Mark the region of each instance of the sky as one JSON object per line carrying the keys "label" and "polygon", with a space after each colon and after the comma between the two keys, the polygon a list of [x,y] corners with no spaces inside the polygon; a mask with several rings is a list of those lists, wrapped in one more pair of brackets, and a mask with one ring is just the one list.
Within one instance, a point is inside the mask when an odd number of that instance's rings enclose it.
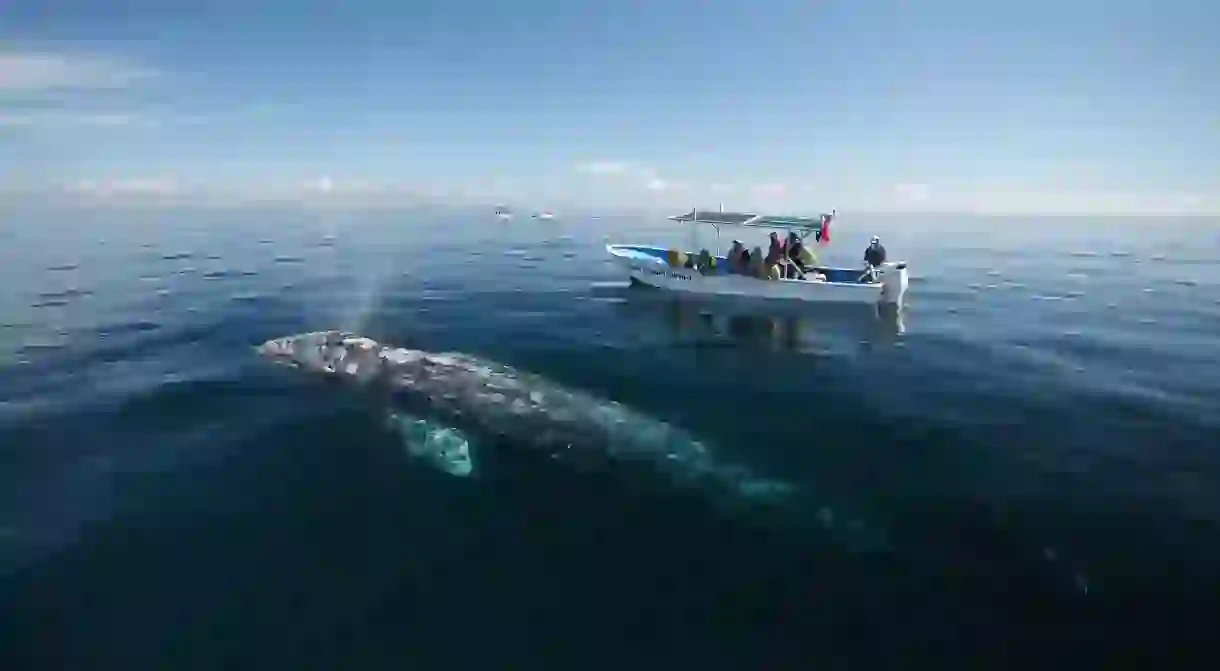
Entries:
{"label": "sky", "polygon": [[55,194],[112,199],[190,196],[472,201],[605,206],[633,204],[777,211],[1185,213],[1220,212],[1220,8],[1215,0],[1032,0],[998,3],[957,0],[592,0],[576,1],[248,0],[17,0],[0,4],[0,191],[10,196]]}

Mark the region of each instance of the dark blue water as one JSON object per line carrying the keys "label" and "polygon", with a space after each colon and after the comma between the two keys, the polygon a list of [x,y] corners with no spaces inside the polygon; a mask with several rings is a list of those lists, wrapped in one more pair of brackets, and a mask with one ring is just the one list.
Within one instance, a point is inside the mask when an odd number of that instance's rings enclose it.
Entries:
{"label": "dark blue water", "polygon": [[[9,209],[0,224],[0,658],[8,669],[149,668],[680,668],[1020,667],[1201,662],[1212,656],[1220,606],[1220,222],[1213,220],[863,218],[844,215],[827,258],[853,263],[874,232],[913,269],[908,311],[898,320],[855,310],[778,310],[738,303],[680,301],[659,292],[629,288],[605,259],[604,242],[683,243],[690,236],[661,217],[565,215],[553,222],[501,222],[482,212],[272,208]],[[482,444],[476,478],[452,478],[410,457],[362,397],[275,370],[254,358],[249,346],[274,336],[336,326],[399,345],[476,353],[636,408],[701,436],[724,462],[795,485],[791,503],[732,501],[628,464],[575,467],[520,444]]]}

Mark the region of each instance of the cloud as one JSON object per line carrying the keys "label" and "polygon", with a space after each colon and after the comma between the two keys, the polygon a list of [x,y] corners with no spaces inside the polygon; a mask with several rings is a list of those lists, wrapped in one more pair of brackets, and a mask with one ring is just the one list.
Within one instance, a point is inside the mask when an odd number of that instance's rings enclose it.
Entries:
{"label": "cloud", "polygon": [[117,59],[104,56],[34,52],[0,51],[0,94],[36,94],[59,91],[80,90],[108,90],[128,88],[155,75],[151,70]]}
{"label": "cloud", "polygon": [[151,119],[129,114],[97,113],[80,113],[40,111],[36,112],[8,113],[0,112],[0,128],[54,128],[77,127],[118,127],[152,123]]}
{"label": "cloud", "polygon": [[763,183],[753,185],[752,190],[757,194],[763,196],[773,196],[775,197],[787,195],[789,189],[787,185],[780,183]]}
{"label": "cloud", "polygon": [[912,205],[927,202],[931,197],[931,192],[930,188],[927,184],[919,183],[899,183],[892,186],[893,195],[900,205],[908,204]]}
{"label": "cloud", "polygon": [[166,196],[182,194],[183,190],[178,181],[171,177],[139,177],[127,178],[88,179],[69,184],[64,188],[69,194],[94,197],[137,196]]}
{"label": "cloud", "polygon": [[59,133],[78,131],[103,131],[160,129],[173,126],[197,126],[209,123],[205,117],[153,111],[100,112],[96,111],[67,111],[56,109],[23,109],[19,111],[5,111],[0,106],[0,134],[6,131],[54,136]]}
{"label": "cloud", "polygon": [[328,194],[334,191],[335,187],[335,181],[327,175],[322,177],[308,181],[302,185],[302,189],[307,192]]}
{"label": "cloud", "polygon": [[1016,188],[992,187],[973,194],[967,201],[970,211],[1030,214],[1101,215],[1155,215],[1210,214],[1220,213],[1220,192],[1199,193],[1122,191],[1047,191]]}
{"label": "cloud", "polygon": [[576,165],[576,170],[585,174],[606,176],[623,175],[633,171],[629,164],[615,161],[594,161]]}
{"label": "cloud", "polygon": [[623,161],[599,160],[576,164],[575,170],[599,180],[659,196],[663,194],[680,196],[684,199],[709,200],[726,197],[746,208],[748,201],[757,200],[751,207],[778,206],[801,196],[807,187],[781,182],[747,182],[720,181],[708,183],[686,181],[662,174],[658,169],[643,164]]}
{"label": "cloud", "polygon": [[577,164],[576,171],[595,177],[619,180],[654,193],[675,191],[686,189],[685,185],[663,177],[656,168],[627,162],[613,161],[594,161]]}
{"label": "cloud", "polygon": [[149,128],[172,124],[199,124],[200,118],[175,113],[171,110],[144,110],[116,109],[113,103],[117,100],[108,94],[127,91],[158,75],[151,69],[112,56],[6,49],[0,48],[0,131],[42,132],[81,129]]}

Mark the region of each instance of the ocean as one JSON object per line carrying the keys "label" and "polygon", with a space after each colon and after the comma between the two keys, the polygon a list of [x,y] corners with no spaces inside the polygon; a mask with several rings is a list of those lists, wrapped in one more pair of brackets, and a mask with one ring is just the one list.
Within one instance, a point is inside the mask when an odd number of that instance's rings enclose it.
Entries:
{"label": "ocean", "polygon": [[[222,206],[6,205],[0,225],[0,663],[5,669],[426,668],[1036,668],[1209,666],[1220,616],[1220,225],[1218,219],[839,215],[824,260],[855,265],[873,233],[912,268],[908,304],[902,315],[687,299],[628,285],[603,251],[606,241],[688,244],[692,233],[657,215],[559,212],[554,221],[496,219],[491,209]],[[625,405],[696,434],[725,464],[792,484],[792,501],[754,501],[679,483],[631,463],[570,464],[524,444],[480,444],[474,477],[453,478],[412,457],[361,396],[261,362],[250,347],[275,336],[339,327],[396,345],[476,354]]]}

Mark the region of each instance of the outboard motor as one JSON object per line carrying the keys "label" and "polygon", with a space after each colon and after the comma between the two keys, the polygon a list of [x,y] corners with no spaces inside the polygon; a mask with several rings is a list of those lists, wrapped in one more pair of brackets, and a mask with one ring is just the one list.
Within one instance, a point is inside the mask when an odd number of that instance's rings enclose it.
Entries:
{"label": "outboard motor", "polygon": [[880,270],[880,279],[882,284],[880,302],[891,304],[901,307],[903,302],[903,298],[909,283],[907,268],[905,262],[889,263],[884,263]]}

